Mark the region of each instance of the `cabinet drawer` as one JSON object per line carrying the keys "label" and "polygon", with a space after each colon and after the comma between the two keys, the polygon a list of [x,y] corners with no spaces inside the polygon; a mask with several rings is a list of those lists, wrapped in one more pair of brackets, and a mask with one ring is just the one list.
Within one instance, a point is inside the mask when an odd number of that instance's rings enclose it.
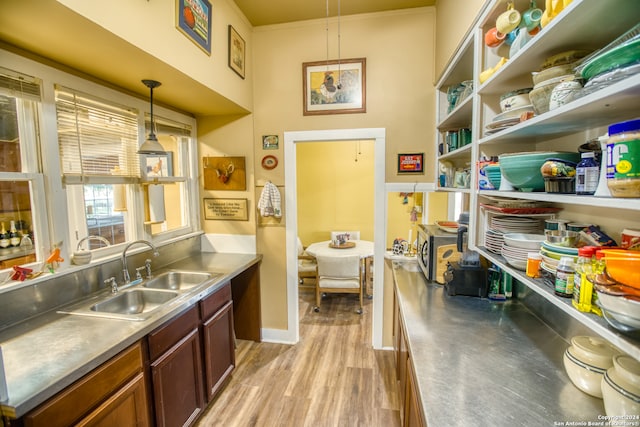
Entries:
{"label": "cabinet drawer", "polygon": [[108,398],[115,391],[137,374],[142,371],[143,362],[141,345],[138,343],[117,355],[111,360],[87,375],[64,391],[25,416],[24,421],[25,427],[36,426],[46,426],[51,427],[72,425]]}
{"label": "cabinet drawer", "polygon": [[198,309],[195,305],[177,318],[171,320],[148,335],[149,352],[151,361],[155,360],[189,333],[198,327],[199,319]]}
{"label": "cabinet drawer", "polygon": [[217,312],[221,308],[228,302],[232,299],[232,295],[231,290],[230,283],[226,283],[224,286],[211,295],[204,299],[200,302],[202,313],[202,319],[207,319]]}

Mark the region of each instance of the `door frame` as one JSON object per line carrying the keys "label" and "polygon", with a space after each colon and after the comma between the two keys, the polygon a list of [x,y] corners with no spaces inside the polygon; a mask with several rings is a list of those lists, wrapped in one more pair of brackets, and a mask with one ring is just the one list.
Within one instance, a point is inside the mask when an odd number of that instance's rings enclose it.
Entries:
{"label": "door frame", "polygon": [[286,227],[287,291],[287,333],[288,341],[297,343],[299,338],[298,289],[297,262],[297,210],[296,143],[317,142],[374,140],[374,271],[372,321],[372,344],[375,349],[382,349],[383,311],[383,272],[385,245],[386,225],[385,158],[386,131],[384,128],[364,128],[360,129],[344,129],[305,131],[284,132],[285,182],[285,201],[287,208],[285,213]]}

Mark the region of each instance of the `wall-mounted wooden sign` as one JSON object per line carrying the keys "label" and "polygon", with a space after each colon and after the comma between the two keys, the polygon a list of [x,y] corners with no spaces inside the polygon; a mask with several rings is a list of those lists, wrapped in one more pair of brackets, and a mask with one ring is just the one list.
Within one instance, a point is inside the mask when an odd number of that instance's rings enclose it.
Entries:
{"label": "wall-mounted wooden sign", "polygon": [[204,188],[207,190],[230,190],[241,191],[246,190],[246,176],[245,157],[203,157],[204,181]]}
{"label": "wall-mounted wooden sign", "polygon": [[207,198],[203,199],[205,220],[229,220],[248,221],[248,199],[237,198],[239,199],[228,198],[220,199]]}

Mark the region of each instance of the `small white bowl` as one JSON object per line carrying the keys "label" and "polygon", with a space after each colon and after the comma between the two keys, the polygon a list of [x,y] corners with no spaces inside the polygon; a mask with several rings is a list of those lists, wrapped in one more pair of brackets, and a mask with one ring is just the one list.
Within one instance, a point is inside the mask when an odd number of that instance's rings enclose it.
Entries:
{"label": "small white bowl", "polygon": [[637,416],[640,412],[640,362],[626,355],[620,355],[613,358],[613,366],[607,370],[601,381],[601,386],[605,410],[605,413],[609,416],[620,416],[633,415]]}
{"label": "small white bowl", "polygon": [[506,244],[517,248],[526,249],[533,249],[538,250],[542,244],[545,240],[545,235],[535,234],[513,233],[506,233],[503,237]]}
{"label": "small white bowl", "polygon": [[598,298],[603,308],[620,315],[622,315],[628,318],[635,319],[640,325],[640,302],[621,296],[612,295],[602,292],[596,290]]}
{"label": "small white bowl", "polygon": [[582,362],[603,370],[609,369],[613,364],[613,357],[621,354],[621,352],[607,341],[599,337],[585,336],[576,336],[571,339],[571,346],[570,348],[572,355]]}
{"label": "small white bowl", "polygon": [[84,250],[80,250],[73,253],[72,260],[75,265],[85,265],[89,263],[90,263],[92,257],[92,253],[89,251]]}

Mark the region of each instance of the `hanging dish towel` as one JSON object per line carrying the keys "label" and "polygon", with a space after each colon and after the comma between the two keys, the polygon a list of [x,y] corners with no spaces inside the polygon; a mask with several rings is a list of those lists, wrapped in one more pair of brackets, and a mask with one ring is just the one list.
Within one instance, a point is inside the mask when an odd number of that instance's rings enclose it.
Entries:
{"label": "hanging dish towel", "polygon": [[272,184],[271,182],[267,182],[264,187],[261,194],[257,207],[260,211],[261,216],[265,217],[272,216],[280,218],[282,214],[281,209],[281,199],[279,191],[276,185]]}

